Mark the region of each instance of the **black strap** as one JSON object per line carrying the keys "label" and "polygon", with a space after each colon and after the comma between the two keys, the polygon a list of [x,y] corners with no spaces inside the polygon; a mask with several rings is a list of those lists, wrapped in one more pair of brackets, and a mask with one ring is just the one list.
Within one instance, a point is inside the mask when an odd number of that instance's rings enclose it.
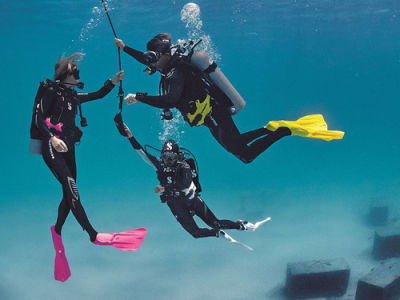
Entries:
{"label": "black strap", "polygon": [[217,65],[215,61],[213,63],[206,68],[203,72],[207,73],[208,74],[212,73],[213,72],[214,72],[217,67]]}

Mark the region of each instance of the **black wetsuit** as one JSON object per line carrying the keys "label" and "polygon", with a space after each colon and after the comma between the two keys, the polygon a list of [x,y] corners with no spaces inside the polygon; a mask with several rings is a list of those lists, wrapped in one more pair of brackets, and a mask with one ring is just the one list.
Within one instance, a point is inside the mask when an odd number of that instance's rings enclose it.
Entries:
{"label": "black wetsuit", "polygon": [[[166,166],[161,159],[150,154],[140,145],[134,137],[129,138],[133,147],[145,161],[155,168],[160,183],[165,189],[160,198],[162,202],[166,202],[172,213],[185,230],[191,234],[195,238],[199,238],[213,236],[218,236],[219,230],[224,229],[241,229],[240,223],[228,220],[223,220],[217,219],[213,213],[207,206],[200,196],[201,188],[197,171],[193,159],[184,159],[180,160],[173,166]],[[194,215],[200,217],[212,229],[206,228],[199,228],[194,219]]]}
{"label": "black wetsuit", "polygon": [[[204,120],[204,125],[207,126],[214,137],[224,148],[245,163],[250,163],[259,155],[274,143],[283,137],[292,134],[288,128],[279,128],[277,131],[273,132],[265,128],[261,128],[241,134],[234,123],[230,110],[232,104],[229,98],[214,84],[209,85],[203,78],[201,74],[197,69],[187,64],[182,63],[178,63],[163,74],[160,83],[161,96],[150,96],[145,93],[137,93],[137,100],[155,107],[164,109],[177,108],[187,120],[186,115],[193,112],[193,107],[195,100],[203,101],[209,93],[211,97],[212,111]],[[126,46],[123,50],[141,63],[146,64],[144,53]]]}
{"label": "black wetsuit", "polygon": [[[54,85],[49,87],[44,93],[39,103],[39,108],[34,116],[37,132],[35,138],[42,139],[42,156],[46,164],[61,184],[63,192],[63,198],[58,209],[58,217],[55,227],[55,231],[60,234],[63,225],[70,211],[71,210],[78,222],[82,227],[89,234],[91,241],[95,241],[97,233],[92,226],[89,221],[82,205],[76,184],[76,178],[75,143],[79,141],[82,134],[80,130],[75,124],[75,120],[79,103],[84,103],[93,100],[102,98],[110,92],[114,86],[109,79],[100,90],[92,93],[78,93],[74,90],[65,87],[61,85]],[[52,145],[50,139],[53,135],[58,137],[65,142],[68,148],[68,152],[57,152]],[[61,133],[51,126],[62,123],[62,130]],[[48,126],[48,120],[53,125]]]}

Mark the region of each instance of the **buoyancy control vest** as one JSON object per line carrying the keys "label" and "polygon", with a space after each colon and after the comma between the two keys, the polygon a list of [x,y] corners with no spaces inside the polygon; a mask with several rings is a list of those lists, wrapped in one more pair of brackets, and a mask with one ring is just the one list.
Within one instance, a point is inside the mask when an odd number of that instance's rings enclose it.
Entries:
{"label": "buoyancy control vest", "polygon": [[[32,111],[32,117],[30,129],[30,154],[41,154],[41,143],[43,136],[39,128],[38,121],[38,116],[39,110],[41,106],[40,102],[47,91],[54,93],[54,97],[56,97],[56,101],[54,103],[55,107],[51,109],[55,111],[55,114],[51,116],[51,118],[46,119],[46,123],[50,130],[56,133],[62,125],[57,124],[62,117],[63,111],[61,104],[63,101],[63,90],[65,89],[60,86],[61,84],[59,80],[55,81],[48,79],[44,81],[40,82],[39,87],[36,94]],[[74,131],[74,136],[73,141],[78,142],[83,134],[77,126]],[[81,126],[87,126],[86,120],[83,116],[81,107],[78,99],[75,97],[77,99],[78,105],[80,112],[81,122]]]}
{"label": "buoyancy control vest", "polygon": [[[199,182],[198,171],[195,163],[192,158],[185,158],[177,162],[176,166],[166,166],[162,161],[160,168],[157,172],[157,176],[159,180],[161,185],[165,188],[163,195],[161,195],[161,200],[164,204],[169,198],[181,197],[184,196],[192,198],[194,195],[194,193],[201,193],[201,187]],[[180,168],[184,168],[186,167],[190,167],[191,173],[191,184],[189,188],[183,189],[182,185],[186,178],[181,178]]]}
{"label": "buoyancy control vest", "polygon": [[188,97],[191,99],[184,99],[179,103],[178,108],[182,112],[185,119],[191,126],[199,126],[203,124],[205,119],[212,111],[213,105],[220,105],[229,107],[232,115],[239,113],[245,107],[246,103],[217,65],[204,51],[194,51],[194,49],[201,41],[201,40],[196,43],[190,42],[181,46],[177,45],[173,47],[177,48],[172,58],[171,66],[175,66],[184,65],[189,74],[186,78],[188,77],[196,82],[188,88],[196,90],[192,93],[189,91],[183,94],[196,95],[198,97]]}

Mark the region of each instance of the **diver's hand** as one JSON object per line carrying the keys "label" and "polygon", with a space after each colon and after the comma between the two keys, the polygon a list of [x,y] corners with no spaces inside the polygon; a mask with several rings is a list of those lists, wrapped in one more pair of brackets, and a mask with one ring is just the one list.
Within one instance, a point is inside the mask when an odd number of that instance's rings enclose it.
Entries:
{"label": "diver's hand", "polygon": [[156,186],[154,192],[155,190],[155,193],[159,194],[164,192],[165,190],[166,189],[162,186],[160,185],[158,185]]}
{"label": "diver's hand", "polygon": [[68,151],[68,147],[66,145],[62,140],[57,138],[57,137],[54,136],[50,138],[50,141],[54,149],[58,152],[66,152]]}
{"label": "diver's hand", "polygon": [[116,38],[115,37],[115,41],[117,48],[118,48],[122,50],[124,50],[125,46],[124,42],[120,39]]}
{"label": "diver's hand", "polygon": [[116,74],[112,80],[113,85],[115,85],[121,81],[122,79],[123,81],[124,75],[124,71],[122,70],[117,73]]}
{"label": "diver's hand", "polygon": [[124,130],[128,138],[131,138],[133,136],[130,130],[126,124],[124,122],[123,124]]}
{"label": "diver's hand", "polygon": [[130,94],[132,93],[128,94],[125,98],[125,102],[129,105],[139,102],[138,101],[136,98],[136,94]]}

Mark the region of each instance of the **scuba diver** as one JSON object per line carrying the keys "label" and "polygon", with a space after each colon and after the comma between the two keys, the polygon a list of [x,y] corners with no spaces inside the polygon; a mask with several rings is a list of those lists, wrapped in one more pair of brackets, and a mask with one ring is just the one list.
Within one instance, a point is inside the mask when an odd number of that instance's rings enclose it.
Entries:
{"label": "scuba diver", "polygon": [[83,83],[79,81],[80,77],[76,58],[84,55],[76,52],[72,56],[60,58],[55,65],[54,81],[49,79],[41,83],[35,99],[31,127],[31,154],[41,154],[47,166],[62,186],[63,197],[58,209],[58,217],[55,225],[50,227],[54,246],[56,252],[54,272],[55,280],[66,281],[71,274],[62,241],[61,234],[62,228],[70,210],[80,225],[88,234],[91,242],[97,245],[111,245],[118,249],[132,251],[138,249],[146,234],[146,229],[142,228],[120,233],[98,233],[90,223],[82,205],[76,184],[77,173],[75,155],[75,144],[81,140],[82,132],[75,124],[75,119],[79,108],[82,127],[87,126],[87,122],[82,113],[81,104],[104,97],[111,91],[116,84],[122,80],[124,75],[123,71],[118,72],[112,80],[107,80],[104,85],[98,91],[90,93],[80,93],[75,91],[73,87],[83,88]]}
{"label": "scuba diver", "polygon": [[238,113],[245,107],[245,102],[214,62],[202,51],[194,51],[194,49],[201,41],[195,43],[191,41],[183,45],[172,45],[170,33],[159,33],[147,43],[147,52],[142,52],[129,47],[120,39],[115,39],[116,46],[140,62],[148,67],[144,70],[150,75],[158,71],[161,75],[159,90],[159,96],[151,96],[141,92],[134,94],[128,94],[125,98],[125,102],[129,105],[138,101],[164,110],[162,118],[168,120],[172,119],[172,114],[168,109],[177,108],[185,119],[191,126],[205,125],[217,141],[229,152],[245,163],[250,163],[274,143],[286,136],[293,135],[304,137],[323,139],[327,141],[343,138],[345,132],[329,130],[323,116],[319,114],[305,116],[295,121],[271,121],[264,127],[244,133],[240,133],[231,116]]}
{"label": "scuba diver", "polygon": [[[245,230],[250,230],[254,231],[259,227],[270,220],[272,218],[267,218],[254,224],[243,220],[234,221],[218,219],[205,203],[200,196],[201,189],[197,165],[193,155],[186,149],[180,147],[174,140],[167,140],[162,147],[161,156],[157,157],[151,154],[144,148],[139,143],[132,134],[129,128],[121,120],[116,120],[116,124],[120,133],[128,138],[133,147],[142,159],[156,169],[158,179],[161,183],[155,187],[155,192],[160,195],[161,202],[167,204],[172,213],[183,228],[195,238],[214,237],[222,238],[232,243],[240,245],[252,251],[252,248],[235,240],[224,231],[228,229]],[[193,216],[196,215],[204,221],[210,228],[200,228],[196,223]],[[192,157],[187,158],[185,154],[189,153]],[[125,132],[120,132],[122,128]]]}

